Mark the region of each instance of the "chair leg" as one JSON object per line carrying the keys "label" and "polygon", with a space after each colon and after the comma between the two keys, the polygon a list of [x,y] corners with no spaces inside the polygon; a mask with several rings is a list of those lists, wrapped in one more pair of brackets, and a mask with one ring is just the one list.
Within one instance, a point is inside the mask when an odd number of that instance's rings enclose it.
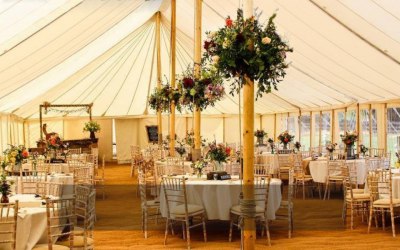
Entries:
{"label": "chair leg", "polygon": [[345,226],[346,223],[347,209],[347,204],[345,200],[343,204],[342,215],[342,219]]}
{"label": "chair leg", "polygon": [[185,227],[185,222],[182,222],[182,237],[185,241],[186,238]]}
{"label": "chair leg", "polygon": [[168,227],[170,226],[169,223],[170,225],[169,220],[167,217],[166,222],[165,234],[164,241],[164,245],[166,245],[167,241],[168,231]]}
{"label": "chair leg", "polygon": [[190,225],[189,222],[189,218],[186,218],[186,235],[187,245],[187,249],[190,250],[190,227],[189,229]]}
{"label": "chair leg", "polygon": [[385,230],[385,211],[382,207],[381,209],[381,213],[382,225],[382,229]]}
{"label": "chair leg", "polygon": [[396,237],[395,228],[394,215],[394,211],[393,207],[390,207],[391,223],[391,225],[393,237]]}
{"label": "chair leg", "polygon": [[327,197],[327,193],[329,188],[329,182],[328,180],[325,187],[324,199],[325,201]]}
{"label": "chair leg", "polygon": [[147,218],[148,214],[147,213],[147,209],[143,212],[145,213],[144,220],[144,231],[145,239],[147,239],[147,221],[148,223]]}
{"label": "chair leg", "polygon": [[204,242],[207,242],[207,236],[206,229],[206,225],[205,218],[206,220],[204,213],[202,217],[203,225],[203,232]]}
{"label": "chair leg", "polygon": [[353,230],[354,216],[354,210],[353,203],[350,204],[351,208],[350,206],[351,210],[351,230]]}
{"label": "chair leg", "polygon": [[[289,207],[288,216],[289,229],[288,232],[288,238],[291,238],[292,234],[292,224],[293,226],[292,221],[292,217],[291,210]],[[289,206],[290,208],[290,205]]]}
{"label": "chair leg", "polygon": [[268,247],[269,246],[271,246],[271,242],[269,229],[268,220],[269,219],[265,218],[265,227],[267,238]]}
{"label": "chair leg", "polygon": [[[368,233],[370,233],[370,229],[372,221],[373,209],[372,203],[370,206],[369,216],[368,223]],[[376,216],[375,217],[376,219]]]}
{"label": "chair leg", "polygon": [[303,200],[305,200],[305,184],[304,179],[302,184],[303,190]]}
{"label": "chair leg", "polygon": [[230,222],[229,237],[229,242],[232,242],[232,237],[233,223],[233,216],[234,215],[230,214]]}

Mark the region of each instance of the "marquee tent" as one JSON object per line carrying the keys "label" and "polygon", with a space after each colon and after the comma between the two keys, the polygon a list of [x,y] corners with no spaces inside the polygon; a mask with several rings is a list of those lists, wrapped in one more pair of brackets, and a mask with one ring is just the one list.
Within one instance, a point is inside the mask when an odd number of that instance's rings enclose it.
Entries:
{"label": "marquee tent", "polygon": [[[116,118],[115,123],[117,130],[131,133],[129,139],[117,135],[117,143],[146,144],[143,125],[154,124],[155,118],[145,102],[156,84],[155,12],[161,11],[161,43],[162,73],[167,81],[170,77],[169,49],[170,31],[170,2],[166,0],[122,0],[118,1],[90,0],[62,0],[56,1],[36,0],[32,1],[3,1],[0,5],[0,100],[2,149],[9,143],[25,143],[30,146],[39,138],[38,117],[39,105],[45,101],[55,104],[74,104],[93,103],[93,116],[101,121],[104,130],[112,130],[112,118]],[[386,131],[386,110],[400,102],[400,2],[393,0],[342,0],[338,1],[322,0],[255,0],[256,11],[264,21],[274,12],[279,13],[276,21],[280,35],[289,41],[294,50],[288,59],[291,63],[284,81],[278,86],[279,90],[264,96],[255,103],[256,126],[265,128],[272,136],[288,128],[297,134],[308,126],[308,137],[303,143],[309,146],[323,144],[326,139],[319,128],[324,126],[330,140],[338,141],[340,131],[344,129],[339,120],[348,120],[347,128],[354,126],[358,116],[367,118],[369,124],[374,123],[376,128],[368,131],[368,141],[387,148],[388,138],[377,132],[376,141],[371,139],[371,131]],[[238,141],[239,134],[232,135],[226,132],[238,126],[239,98],[227,95],[220,103],[204,112],[203,131],[207,137],[223,141]],[[194,2],[190,1],[177,1],[177,74],[193,62],[194,16]],[[235,17],[236,9],[242,5],[241,0],[225,0],[221,1],[203,0],[203,31],[214,30],[224,25],[224,18],[228,15]],[[54,112],[46,115],[52,128],[67,137],[81,137],[83,132],[75,130],[85,121],[86,112],[65,114]],[[186,131],[191,129],[191,113],[185,110],[182,117],[178,118],[178,135],[183,136]],[[110,135],[101,138],[105,152],[110,152],[112,139]],[[308,122],[306,126],[298,126],[302,122]],[[353,114],[347,110],[358,110]],[[166,114],[164,124],[168,124]],[[297,119],[301,113],[304,118]],[[126,151],[121,158],[126,158]]]}

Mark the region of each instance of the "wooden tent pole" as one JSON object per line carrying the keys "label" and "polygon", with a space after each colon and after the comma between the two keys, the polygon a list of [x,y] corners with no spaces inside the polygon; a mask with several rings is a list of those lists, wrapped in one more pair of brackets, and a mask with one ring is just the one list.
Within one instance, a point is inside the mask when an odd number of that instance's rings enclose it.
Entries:
{"label": "wooden tent pole", "polygon": [[[196,79],[200,79],[201,65],[201,49],[202,15],[202,0],[195,0],[195,34],[194,65],[194,75]],[[201,155],[201,139],[200,135],[201,131],[201,113],[200,108],[196,106],[194,112],[194,150],[192,156],[194,161],[199,159]]]}
{"label": "wooden tent pole", "polygon": [[[175,77],[176,73],[175,69],[176,65],[176,0],[171,0],[171,40],[170,38],[171,48],[170,56],[171,64],[171,74],[170,76],[171,88],[175,88]],[[174,101],[171,101],[170,108],[171,109],[170,114],[170,134],[169,132],[170,138],[170,155],[173,156],[175,155],[175,105]]]}
{"label": "wooden tent pole", "polygon": [[[157,66],[157,88],[161,90],[161,83],[162,79],[161,78],[162,74],[161,69],[161,43],[160,39],[161,19],[161,12],[157,12],[156,15],[156,46]],[[162,133],[162,115],[161,110],[158,110],[157,113],[158,136],[158,143],[161,147],[163,138]]]}
{"label": "wooden tent pole", "polygon": [[[243,139],[244,143],[243,154],[243,162],[244,166],[243,171],[243,201],[254,201],[254,141],[253,137],[254,133],[254,82],[244,74],[243,99]],[[246,250],[251,250],[255,249],[256,232],[255,227],[255,218],[244,218],[243,235],[243,248]],[[244,18],[246,19],[253,16],[253,0],[244,0]]]}

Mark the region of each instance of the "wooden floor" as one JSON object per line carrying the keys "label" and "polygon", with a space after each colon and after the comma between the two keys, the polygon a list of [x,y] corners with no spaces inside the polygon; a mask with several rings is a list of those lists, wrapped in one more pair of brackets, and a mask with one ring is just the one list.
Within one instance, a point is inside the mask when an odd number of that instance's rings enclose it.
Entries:
{"label": "wooden floor", "polygon": [[[272,247],[268,247],[264,238],[257,239],[257,249],[382,249],[400,249],[400,226],[396,227],[399,237],[393,238],[389,227],[384,231],[373,226],[371,234],[367,234],[367,226],[359,220],[356,221],[356,228],[352,231],[343,225],[341,218],[342,201],[338,198],[325,201],[316,198],[303,201],[299,199],[295,200],[294,215],[294,234],[292,239],[287,239],[287,221],[274,221],[270,226],[272,243]],[[167,246],[163,246],[164,228],[163,221],[158,226],[150,224],[149,238],[145,240],[140,229],[141,218],[140,209],[140,199],[136,197],[135,179],[129,177],[130,165],[106,165],[107,188],[105,201],[98,197],[97,206],[97,219],[94,238],[95,238],[95,249],[184,249],[186,245],[185,241],[178,236],[170,235]],[[201,229],[194,229],[191,233],[193,249],[238,249],[240,245],[240,235],[237,230],[232,243],[228,243],[228,222],[213,221],[207,223],[208,243],[203,243]]]}

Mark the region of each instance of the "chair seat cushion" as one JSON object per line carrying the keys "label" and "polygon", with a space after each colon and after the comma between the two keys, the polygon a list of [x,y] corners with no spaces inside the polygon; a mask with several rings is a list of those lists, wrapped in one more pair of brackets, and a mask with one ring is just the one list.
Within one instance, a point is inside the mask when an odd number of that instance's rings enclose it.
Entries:
{"label": "chair seat cushion", "polygon": [[[353,199],[358,200],[370,200],[370,194],[368,193],[353,193]],[[349,192],[346,196],[347,199],[351,199],[351,195]]]}
{"label": "chair seat cushion", "polygon": [[356,193],[364,193],[364,189],[352,189],[353,194]]}
{"label": "chair seat cushion", "polygon": [[[84,237],[82,236],[74,236],[73,247],[84,247]],[[60,241],[55,244],[63,246],[68,246],[68,248],[70,244],[69,240],[64,240],[66,241]],[[92,238],[87,237],[87,246],[89,246],[93,245],[94,241]]]}
{"label": "chair seat cushion", "polygon": [[[235,214],[241,214],[241,210],[240,205],[235,205],[231,207],[231,212]],[[263,210],[265,209],[259,206],[256,206],[256,213],[262,213],[266,212]]]}
{"label": "chair seat cushion", "polygon": [[[48,250],[48,244],[39,244],[35,246],[31,249],[34,250]],[[70,248],[65,246],[59,245],[52,245],[52,249],[55,250],[70,250]]]}
{"label": "chair seat cushion", "polygon": [[146,202],[146,206],[153,207],[155,207],[160,206],[160,202],[157,200],[147,200]]}
{"label": "chair seat cushion", "polygon": [[[204,208],[200,205],[192,204],[187,204],[188,212],[189,216],[191,214],[198,214],[204,212]],[[176,206],[171,209],[171,214],[176,215],[180,215],[184,216],[185,214],[185,205],[183,204],[181,204]]]}
{"label": "chair seat cushion", "polygon": [[[379,199],[374,201],[373,204],[375,206],[387,206],[387,208],[390,204],[390,199],[386,198],[382,199]],[[392,199],[392,202],[394,206],[400,206],[400,199]]]}

